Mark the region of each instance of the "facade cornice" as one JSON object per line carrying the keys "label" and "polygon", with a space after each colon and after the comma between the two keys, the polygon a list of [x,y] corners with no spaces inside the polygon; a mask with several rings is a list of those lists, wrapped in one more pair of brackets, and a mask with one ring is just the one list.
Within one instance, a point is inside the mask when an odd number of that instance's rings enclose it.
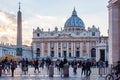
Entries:
{"label": "facade cornice", "polygon": [[33,43],[36,42],[65,42],[63,41],[72,42],[89,42],[98,40],[100,38],[80,38],[72,39],[68,39],[60,38],[62,39],[57,39],[53,38],[55,39],[35,39],[34,38]]}

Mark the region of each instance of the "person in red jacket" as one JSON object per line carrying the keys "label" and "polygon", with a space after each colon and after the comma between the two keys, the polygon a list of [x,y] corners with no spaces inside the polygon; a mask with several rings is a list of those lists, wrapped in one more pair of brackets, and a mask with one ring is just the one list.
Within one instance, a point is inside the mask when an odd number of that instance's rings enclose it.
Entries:
{"label": "person in red jacket", "polygon": [[34,61],[34,68],[35,68],[34,72],[35,74],[37,69],[39,74],[40,73],[39,68],[39,60],[38,59]]}

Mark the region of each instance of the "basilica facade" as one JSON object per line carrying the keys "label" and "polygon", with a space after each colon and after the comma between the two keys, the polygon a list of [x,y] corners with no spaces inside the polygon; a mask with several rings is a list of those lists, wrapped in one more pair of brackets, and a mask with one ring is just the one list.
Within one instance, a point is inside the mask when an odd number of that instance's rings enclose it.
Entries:
{"label": "basilica facade", "polygon": [[72,13],[71,18],[70,16],[66,22],[65,21],[64,29],[59,31],[57,27],[52,31],[48,30],[49,31],[44,31],[38,27],[36,28],[38,29],[33,29],[32,47],[33,54],[33,58],[40,58],[47,57],[51,57],[52,59],[63,58],[65,57],[69,59],[73,59],[75,56],[78,59],[93,59],[97,61],[100,59],[105,60],[103,61],[108,61],[108,36],[101,36],[100,33],[100,29],[93,25],[92,27],[88,27],[88,29],[85,28],[85,25],[83,21],[80,17],[79,18],[75,9],[74,9]]}

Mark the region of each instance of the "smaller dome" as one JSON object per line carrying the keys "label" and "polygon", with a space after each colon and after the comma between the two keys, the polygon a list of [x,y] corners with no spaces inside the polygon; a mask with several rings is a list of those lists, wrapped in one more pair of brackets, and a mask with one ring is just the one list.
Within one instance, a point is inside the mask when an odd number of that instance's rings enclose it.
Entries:
{"label": "smaller dome", "polygon": [[81,18],[78,17],[77,14],[76,10],[74,9],[72,13],[72,15],[66,22],[64,27],[85,27],[84,23]]}

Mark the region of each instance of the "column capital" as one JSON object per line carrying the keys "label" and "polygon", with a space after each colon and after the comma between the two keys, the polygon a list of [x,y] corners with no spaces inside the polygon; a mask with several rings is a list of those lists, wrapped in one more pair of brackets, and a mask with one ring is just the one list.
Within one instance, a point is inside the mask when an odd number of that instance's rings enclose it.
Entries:
{"label": "column capital", "polygon": [[115,7],[120,7],[120,0],[110,0],[108,3],[110,4],[106,7],[110,8]]}

